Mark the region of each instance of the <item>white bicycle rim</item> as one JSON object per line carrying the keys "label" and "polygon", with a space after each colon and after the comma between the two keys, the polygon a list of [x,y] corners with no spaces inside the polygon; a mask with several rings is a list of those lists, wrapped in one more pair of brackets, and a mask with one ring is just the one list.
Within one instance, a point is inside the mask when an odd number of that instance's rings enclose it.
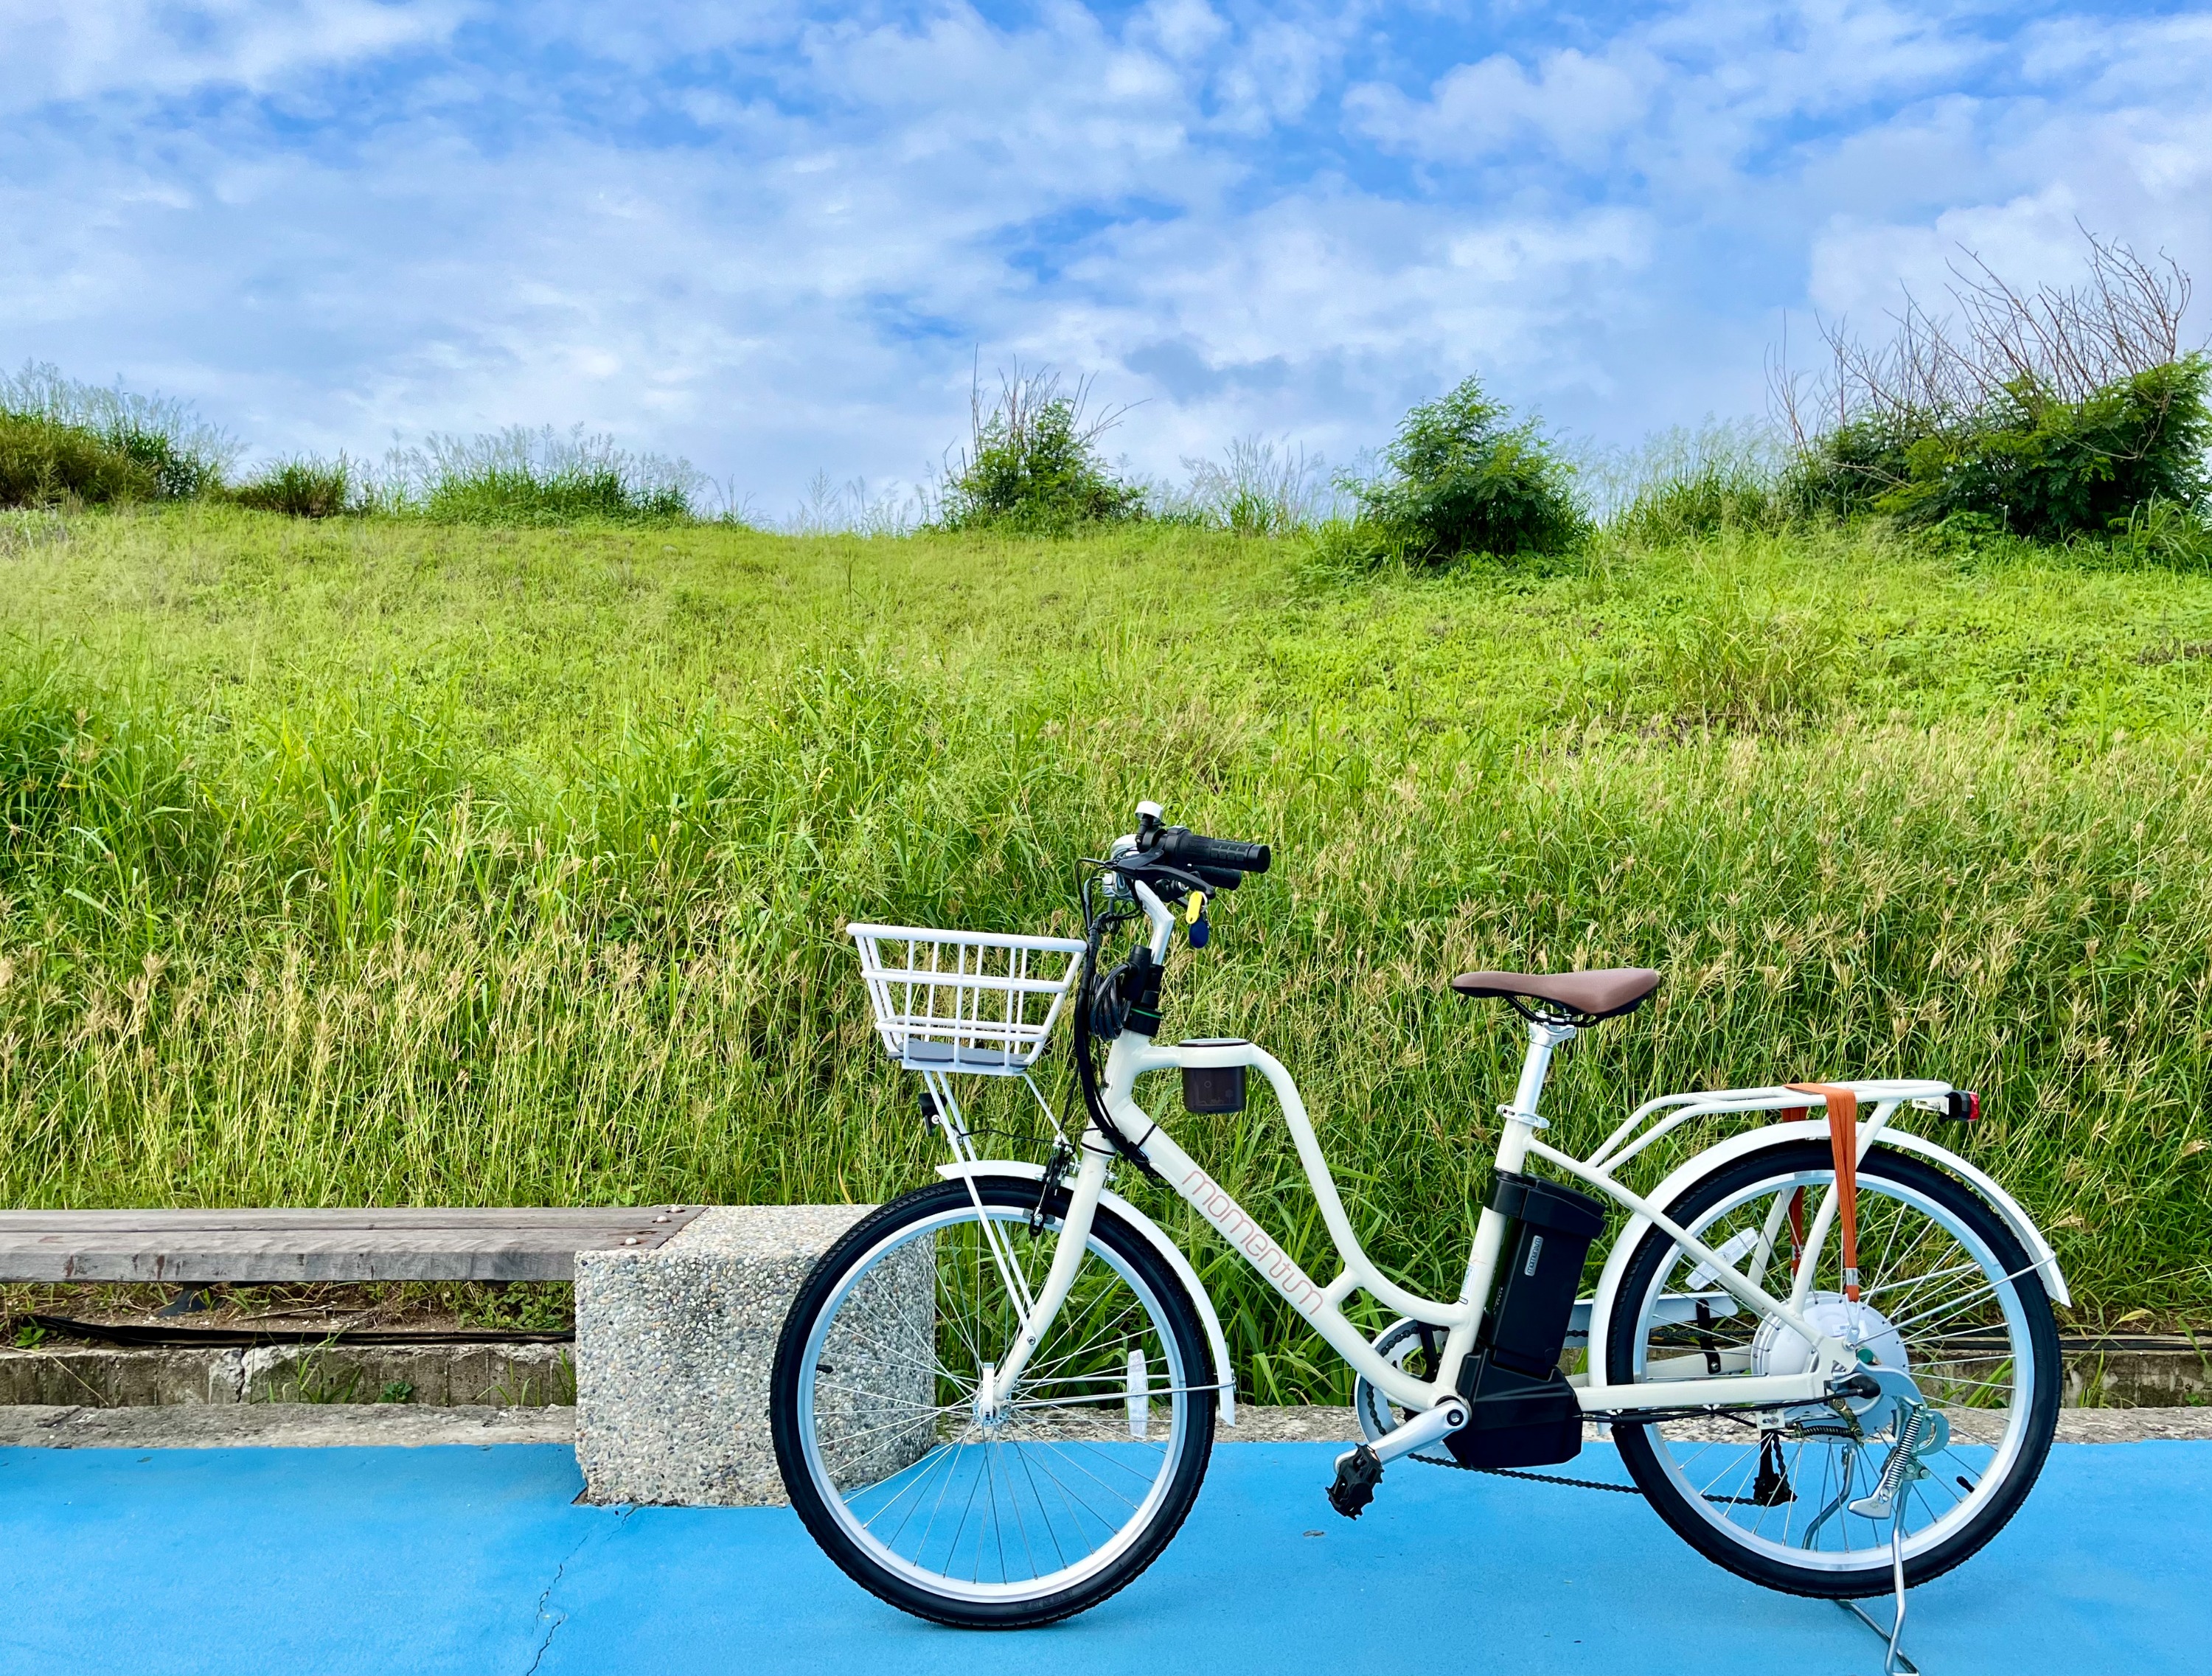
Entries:
{"label": "white bicycle rim", "polygon": [[[1994,1442],[1970,1435],[1986,1429],[1973,1419],[1995,1410],[1931,1402],[1954,1426],[1949,1447],[1928,1459],[1935,1477],[1911,1487],[1901,1552],[1907,1562],[1937,1546],[1966,1526],[2007,1481],[2027,1439],[2038,1374],[2033,1336],[2007,1269],[1974,1232],[1909,1184],[1863,1171],[1858,1182],[1862,1223],[1870,1199],[1886,1200],[1917,1210],[1958,1244],[1999,1303],[2008,1342],[2001,1358],[2013,1368],[2003,1431]],[[1702,1442],[1686,1450],[1659,1422],[1651,1427],[1661,1462],[1682,1491],[1682,1499],[1738,1546],[1802,1570],[1842,1574],[1892,1564],[1891,1525],[1837,1509],[1826,1521],[1858,1534],[1863,1542],[1832,1549],[1802,1546],[1804,1521],[1817,1517],[1841,1485],[1832,1464],[1812,1496],[1778,1507],[1749,1508],[1725,1497],[1745,1496],[1753,1484],[1753,1447],[1740,1460],[1702,1460],[1715,1446]],[[1711,1245],[1706,1231],[1747,1203],[1799,1187],[1824,1190],[1831,1178],[1821,1171],[1799,1171],[1767,1176],[1703,1212],[1689,1230]],[[1638,1307],[1637,1378],[1644,1379],[1650,1352],[1651,1305],[1690,1260],[1678,1254],[1662,1265]],[[1869,1438],[1854,1473],[1854,1497],[1870,1494],[1888,1449],[1882,1437]],[[1802,1483],[1798,1463],[1814,1448],[1833,1456],[1838,1446],[1801,1440],[1783,1450],[1793,1486]],[[1863,1235],[1861,1250],[1865,1301],[1880,1305],[1885,1283],[1881,1269],[1868,1266],[1868,1243]],[[1787,1276],[1786,1244],[1769,1273]],[[1929,1486],[1951,1498],[1948,1506],[1936,1504]],[[1823,1257],[1833,1258],[1833,1234]],[[1910,1358],[1914,1339],[1904,1339]]]}
{"label": "white bicycle rim", "polygon": [[[963,1205],[903,1227],[872,1247],[851,1267],[817,1315],[805,1348],[798,1419],[806,1469],[824,1504],[849,1539],[878,1564],[922,1590],[951,1600],[981,1603],[1030,1601],[1076,1587],[1108,1569],[1144,1535],[1169,1493],[1191,1420],[1188,1373],[1177,1340],[1151,1286],[1093,1231],[1085,1248],[1127,1285],[1144,1321],[1148,1363],[1156,1353],[1165,1377],[1148,1376],[1147,1420],[1165,1408],[1166,1434],[1158,1443],[1124,1434],[1108,1448],[1091,1436],[1054,1435],[1045,1422],[1070,1409],[1099,1410],[1107,1419],[1128,1415],[1124,1391],[1051,1395],[1054,1368],[1093,1346],[1058,1349],[1048,1336],[1010,1399],[1015,1415],[1000,1435],[988,1436],[962,1410],[972,1408],[975,1378],[945,1365],[931,1343],[929,1378],[960,1388],[960,1398],[885,1424],[909,1427],[926,1418],[941,1432],[925,1454],[884,1480],[854,1490],[838,1487],[823,1457],[816,1418],[816,1374],[842,1309],[861,1283],[902,1247],[951,1227],[976,1223],[975,1207]],[[925,1520],[917,1550],[926,1553],[944,1518],[967,1519],[979,1494],[986,1497],[986,1517],[997,1518],[1002,1483],[1015,1523],[1011,1549],[1004,1529],[988,1545],[978,1536],[971,1546],[979,1562],[964,1578],[921,1564],[896,1545],[915,1516]],[[1096,1545],[1069,1560],[1069,1535],[1084,1528],[1083,1508],[1100,1497],[1119,1497],[1129,1509]],[[991,1220],[1018,1228],[1028,1220],[1023,1210],[988,1205]],[[1048,1546],[1064,1562],[1049,1571],[1033,1569]],[[1039,1529],[1036,1515],[1049,1515],[1055,1499],[1066,1518]],[[870,1510],[858,1504],[893,1482],[898,1485]],[[894,1512],[903,1521],[887,1539],[877,1528]],[[1141,1478],[1143,1495],[1132,1498],[1114,1487]],[[1150,1473],[1132,1473],[1132,1455],[1151,1457]],[[957,1525],[945,1552],[960,1554],[963,1533]],[[1000,1575],[995,1582],[981,1576],[995,1555]],[[1025,1560],[1033,1574],[1018,1578],[1007,1574]],[[1098,1375],[1078,1375],[1081,1385],[1097,1387]],[[1024,1268],[1033,1292],[1042,1276]],[[984,1346],[963,1345],[980,1362]]]}

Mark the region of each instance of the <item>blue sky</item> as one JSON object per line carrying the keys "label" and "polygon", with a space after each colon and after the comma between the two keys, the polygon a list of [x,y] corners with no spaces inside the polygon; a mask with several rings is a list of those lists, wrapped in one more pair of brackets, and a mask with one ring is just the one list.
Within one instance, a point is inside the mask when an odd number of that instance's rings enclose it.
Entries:
{"label": "blue sky", "polygon": [[1351,5],[690,4],[305,0],[286,4],[0,0],[0,362],[51,359],[77,376],[189,396],[257,450],[382,451],[398,434],[579,422],[636,447],[681,453],[780,512],[817,471],[878,483],[921,477],[963,432],[971,369],[1048,361],[1133,408],[1112,446],[1159,475],[1243,434],[1291,438],[1340,462],[1382,440],[1402,409],[1471,373],[1571,435],[1627,445],[1653,428],[1765,410],[1765,363],[1784,333],[1802,359],[1815,310],[1876,325],[1905,283],[1935,295],[1960,246],[2024,280],[2073,276],[2083,222],[2212,276],[2212,8],[2005,4]]}

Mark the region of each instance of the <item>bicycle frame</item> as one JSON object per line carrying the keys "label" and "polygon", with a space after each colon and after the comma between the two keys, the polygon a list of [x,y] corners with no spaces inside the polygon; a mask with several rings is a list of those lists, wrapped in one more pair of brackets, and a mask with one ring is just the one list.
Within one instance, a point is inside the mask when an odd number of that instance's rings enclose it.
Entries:
{"label": "bicycle frame", "polygon": [[[1486,1205],[1476,1226],[1459,1296],[1449,1303],[1422,1297],[1391,1282],[1364,1252],[1347,1216],[1292,1077],[1274,1057],[1249,1042],[1167,1046],[1125,1032],[1109,1051],[1103,1093],[1108,1119],[1180,1196],[1213,1227],[1357,1373],[1400,1406],[1421,1413],[1455,1396],[1461,1367],[1475,1345],[1508,1223],[1500,1212]],[[1806,1098],[1777,1088],[1716,1097],[1673,1096],[1642,1107],[1586,1162],[1538,1141],[1545,1123],[1537,1108],[1554,1050],[1576,1034],[1571,1027],[1534,1023],[1514,1101],[1504,1108],[1496,1169],[1517,1173],[1531,1157],[1594,1188],[1662,1232],[1745,1308],[1784,1323],[1815,1349],[1804,1374],[1660,1380],[1576,1388],[1583,1410],[1609,1412],[1825,1401],[1859,1367],[1853,1350],[1802,1316],[1815,1262],[1801,1262],[1788,1299],[1774,1297],[1758,1283],[1779,1230],[1770,1226],[1747,1275],[1610,1174],[1675,1126],[1707,1112],[1802,1108]],[[1133,1097],[1135,1078],[1150,1072],[1243,1066],[1260,1071],[1277,1097],[1342,1268],[1326,1286],[1316,1284],[1245,1209],[1148,1116]],[[1111,1159],[1107,1149],[1085,1146],[1052,1265],[1034,1300],[1022,1299],[1026,1324],[1004,1363],[988,1370],[976,1400],[986,1410],[1014,1384],[1074,1281]],[[1361,1290],[1405,1316],[1447,1330],[1433,1380],[1419,1380],[1380,1356],[1340,1306]],[[1906,1099],[1948,1092],[1945,1084],[1887,1083],[1858,1085],[1878,1103],[1860,1133],[1861,1154]],[[1152,925],[1154,960],[1166,962],[1175,917],[1141,882],[1134,889]],[[1825,1195],[1806,1237],[1808,1260],[1821,1249],[1836,1213],[1832,1187]]]}

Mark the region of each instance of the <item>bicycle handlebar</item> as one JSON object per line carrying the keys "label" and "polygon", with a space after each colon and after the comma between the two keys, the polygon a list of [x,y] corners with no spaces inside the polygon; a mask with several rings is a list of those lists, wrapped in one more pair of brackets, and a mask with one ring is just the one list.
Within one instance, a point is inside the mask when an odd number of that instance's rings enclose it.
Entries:
{"label": "bicycle handlebar", "polygon": [[1263,873],[1268,871],[1272,859],[1270,845],[1203,836],[1185,829],[1169,829],[1162,834],[1158,847],[1162,859],[1174,865],[1241,873]]}

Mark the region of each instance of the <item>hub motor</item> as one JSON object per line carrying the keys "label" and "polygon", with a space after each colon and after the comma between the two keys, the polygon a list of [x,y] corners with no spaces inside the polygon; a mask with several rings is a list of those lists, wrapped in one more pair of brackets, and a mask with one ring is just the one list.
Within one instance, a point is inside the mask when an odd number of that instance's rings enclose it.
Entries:
{"label": "hub motor", "polygon": [[[1802,1313],[1809,1323],[1834,1335],[1859,1352],[1861,1362],[1899,1372],[1909,1372],[1909,1359],[1900,1334],[1881,1311],[1865,1302],[1852,1303],[1836,1291],[1817,1291]],[[1813,1348],[1799,1333],[1777,1319],[1763,1320],[1753,1337],[1751,1350],[1753,1371],[1760,1375],[1805,1373],[1812,1365]],[[1886,1395],[1849,1400],[1863,1429],[1877,1432],[1887,1424],[1890,1399]],[[1833,1417],[1824,1404],[1785,1412],[1789,1419],[1808,1421]]]}

